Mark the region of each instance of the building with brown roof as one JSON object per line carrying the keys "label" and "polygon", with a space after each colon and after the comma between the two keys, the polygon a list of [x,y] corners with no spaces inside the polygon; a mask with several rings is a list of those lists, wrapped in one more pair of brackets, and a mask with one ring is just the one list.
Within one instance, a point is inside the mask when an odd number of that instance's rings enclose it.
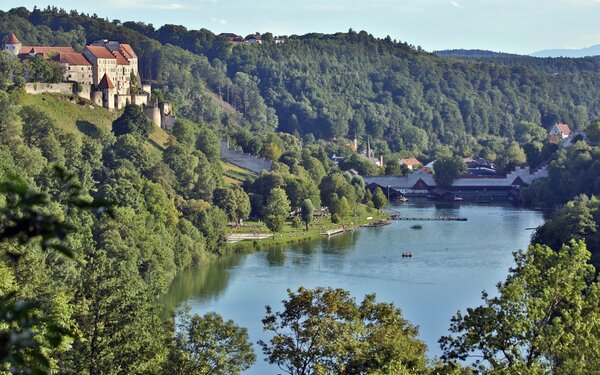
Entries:
{"label": "building with brown roof", "polygon": [[401,159],[399,162],[400,165],[406,165],[409,170],[413,170],[418,168],[423,165],[422,164],[422,163],[415,158],[413,157],[409,158]]}
{"label": "building with brown roof", "polygon": [[[86,46],[82,53],[76,52],[72,47],[56,46],[24,46],[13,32],[5,43],[4,49],[20,59],[26,59],[38,57],[48,60],[52,60],[62,65],[65,69],[63,80],[67,83],[78,83],[84,85],[83,94],[78,90],[79,95],[87,98],[102,106],[109,108],[122,108],[128,103],[143,105],[148,103],[151,88],[141,93],[133,92],[132,86],[141,87],[138,70],[138,57],[131,45],[114,41],[100,40]],[[36,89],[32,89],[32,93],[41,93]],[[66,91],[67,87],[60,90]]]}
{"label": "building with brown roof", "polygon": [[4,49],[14,56],[18,56],[21,52],[22,47],[22,43],[20,41],[13,32],[9,38],[6,42],[4,46]]}
{"label": "building with brown roof", "polygon": [[98,91],[102,91],[102,106],[109,109],[118,108],[116,97],[116,90],[114,85],[110,78],[107,74],[104,74],[99,83],[96,87]]}
{"label": "building with brown roof", "polygon": [[[132,84],[139,87],[138,70],[138,58],[133,49],[129,44],[123,44],[115,41],[99,40],[90,45],[86,46],[84,53],[89,60],[93,62],[95,69],[93,76],[93,84],[97,86],[105,73],[109,76],[115,86],[116,91],[118,95],[129,95]],[[132,79],[137,80],[132,83]]]}
{"label": "building with brown roof", "polygon": [[33,58],[39,56],[47,60],[52,58],[57,55],[61,53],[77,53],[72,47],[62,47],[40,46],[22,46],[21,50],[18,56],[21,59]]}
{"label": "building with brown roof", "polygon": [[79,53],[60,53],[52,59],[63,66],[65,70],[64,75],[64,81],[69,82],[77,82],[83,84],[92,84],[93,74],[92,68],[93,68],[92,64],[87,60],[83,54]]}
{"label": "building with brown roof", "polygon": [[566,124],[561,123],[557,123],[550,129],[549,134],[549,141],[552,143],[558,143],[565,139],[569,137],[571,133],[571,131],[570,127]]}

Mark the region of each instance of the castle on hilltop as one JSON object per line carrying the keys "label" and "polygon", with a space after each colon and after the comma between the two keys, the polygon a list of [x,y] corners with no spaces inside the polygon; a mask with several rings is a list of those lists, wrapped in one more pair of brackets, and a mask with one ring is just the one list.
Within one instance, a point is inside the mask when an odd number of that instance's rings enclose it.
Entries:
{"label": "castle on hilltop", "polygon": [[75,94],[108,109],[121,109],[127,104],[134,104],[144,106],[144,111],[157,126],[167,128],[171,126],[174,122],[169,103],[151,103],[151,84],[142,84],[138,69],[138,57],[130,44],[106,40],[98,40],[85,47],[82,52],[75,51],[72,47],[50,46],[24,46],[13,32],[4,46],[4,50],[21,60],[32,59],[38,57],[56,62],[64,67],[63,83],[58,84],[32,83],[26,85],[25,89],[29,94],[50,93]]}

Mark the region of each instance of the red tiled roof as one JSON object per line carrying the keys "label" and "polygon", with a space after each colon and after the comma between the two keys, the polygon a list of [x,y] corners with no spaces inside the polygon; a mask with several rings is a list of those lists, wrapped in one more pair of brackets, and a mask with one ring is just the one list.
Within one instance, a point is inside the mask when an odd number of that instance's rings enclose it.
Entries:
{"label": "red tiled roof", "polygon": [[570,127],[566,124],[562,124],[557,124],[556,125],[561,133],[568,136],[571,132],[571,131]]}
{"label": "red tiled roof", "polygon": [[99,83],[97,88],[101,90],[108,89],[114,89],[114,86],[112,82],[109,77],[105,74],[104,75]]}
{"label": "red tiled roof", "polygon": [[70,65],[91,66],[92,65],[85,57],[82,53],[61,53],[54,59],[60,63],[62,63]]}
{"label": "red tiled roof", "polygon": [[77,53],[72,47],[62,47],[40,46],[22,46],[21,53],[26,54],[39,54],[46,55],[52,53]]}
{"label": "red tiled roof", "polygon": [[18,39],[14,33],[12,33],[9,38],[6,44],[19,44],[21,43]]}
{"label": "red tiled roof", "polygon": [[130,44],[120,44],[121,49],[124,53],[125,57],[126,57],[129,59],[133,58],[137,58],[137,56],[134,51]]}
{"label": "red tiled roof", "polygon": [[116,58],[118,66],[119,65],[129,65],[129,61],[126,58],[121,52],[117,51],[113,51],[112,53],[115,58]]}
{"label": "red tiled roof", "polygon": [[106,47],[102,46],[97,46],[89,45],[85,47],[88,51],[97,58],[106,59],[116,59],[116,58]]}
{"label": "red tiled roof", "polygon": [[401,159],[400,162],[401,166],[403,164],[412,166],[417,165],[421,165],[423,164],[416,159],[417,158],[411,157],[413,158]]}

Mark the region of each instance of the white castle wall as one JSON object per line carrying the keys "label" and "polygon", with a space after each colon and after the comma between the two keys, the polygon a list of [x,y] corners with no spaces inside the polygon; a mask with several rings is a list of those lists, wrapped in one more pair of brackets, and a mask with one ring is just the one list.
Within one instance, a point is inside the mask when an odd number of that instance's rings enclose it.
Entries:
{"label": "white castle wall", "polygon": [[[25,88],[26,93],[35,95],[45,93],[54,93],[68,95],[73,95],[73,83],[26,83]],[[88,84],[80,84],[81,91],[76,95],[91,101],[91,86]]]}

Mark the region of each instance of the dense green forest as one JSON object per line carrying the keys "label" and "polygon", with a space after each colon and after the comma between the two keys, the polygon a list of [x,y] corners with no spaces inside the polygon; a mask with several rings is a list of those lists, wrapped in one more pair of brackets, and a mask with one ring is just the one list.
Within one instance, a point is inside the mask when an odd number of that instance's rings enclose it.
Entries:
{"label": "dense green forest", "polygon": [[433,52],[438,56],[455,58],[462,60],[467,60],[494,63],[508,66],[519,67],[523,67],[549,74],[564,73],[581,73],[583,72],[596,73],[600,72],[600,56],[594,56],[578,58],[569,58],[563,57],[549,58],[544,58],[506,53],[501,53],[483,50],[446,50]]}
{"label": "dense green forest", "polygon": [[107,21],[98,17],[53,8],[29,10],[19,8],[0,14],[0,23],[5,33],[15,31],[26,43],[70,44],[79,48],[85,41],[106,38],[130,42],[140,57],[140,70],[143,78],[154,82],[177,107],[179,113],[193,121],[224,125],[241,124],[255,130],[278,130],[306,137],[329,139],[343,137],[364,139],[369,134],[378,153],[403,152],[432,156],[441,144],[458,153],[484,154],[489,143],[507,144],[514,136],[515,128],[521,121],[533,122],[547,128],[558,121],[566,122],[576,129],[584,129],[592,119],[600,117],[599,91],[600,77],[595,59],[579,59],[562,62],[558,59],[535,59],[533,64],[519,62],[508,66],[498,61],[467,61],[437,56],[389,38],[377,39],[365,32],[351,31],[332,35],[312,34],[290,37],[286,43],[276,45],[268,32],[262,45],[233,44],[205,29],[189,30],[182,26],[166,25],[159,28],[138,22]]}

